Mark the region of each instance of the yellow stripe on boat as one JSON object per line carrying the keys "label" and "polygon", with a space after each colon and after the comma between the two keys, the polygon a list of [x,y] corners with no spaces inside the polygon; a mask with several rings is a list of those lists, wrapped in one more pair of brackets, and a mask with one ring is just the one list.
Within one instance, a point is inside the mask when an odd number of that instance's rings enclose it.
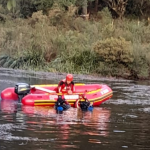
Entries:
{"label": "yellow stripe on boat", "polygon": [[53,103],[57,101],[58,100],[34,100],[34,103],[45,102]]}
{"label": "yellow stripe on boat", "polygon": [[[98,102],[103,100],[109,97],[111,97],[113,92],[112,91],[100,97],[93,99],[89,99],[90,102]],[[43,104],[41,105],[46,104],[53,104],[58,100],[34,100],[34,103],[37,104]],[[75,100],[67,100],[68,103],[71,103],[73,104],[77,101]],[[80,100],[83,101],[85,100]]]}
{"label": "yellow stripe on boat", "polygon": [[[45,106],[49,105],[53,105],[52,106],[55,104],[51,103],[34,103],[34,106],[39,106],[37,105],[41,106],[42,105],[47,105]],[[75,103],[70,103],[68,104],[73,105]]]}
{"label": "yellow stripe on boat", "polygon": [[98,90],[94,90],[86,93],[87,94],[93,94],[101,91],[101,89],[96,89]]}
{"label": "yellow stripe on boat", "polygon": [[43,105],[47,105],[45,106],[49,105],[53,105],[51,106],[55,105],[52,103],[34,103],[35,107],[36,106],[40,105],[38,106]]}
{"label": "yellow stripe on boat", "polygon": [[[42,84],[44,85],[31,85],[34,86],[45,87],[49,87],[58,86],[58,84],[44,84],[46,85]],[[86,84],[78,83],[74,85],[78,86],[82,86]]]}
{"label": "yellow stripe on boat", "polygon": [[112,93],[114,92],[110,92],[106,94],[105,95],[94,99],[91,99],[88,101],[93,102],[98,102],[96,100],[102,101],[100,100],[102,99],[103,100],[108,97],[112,96]]}

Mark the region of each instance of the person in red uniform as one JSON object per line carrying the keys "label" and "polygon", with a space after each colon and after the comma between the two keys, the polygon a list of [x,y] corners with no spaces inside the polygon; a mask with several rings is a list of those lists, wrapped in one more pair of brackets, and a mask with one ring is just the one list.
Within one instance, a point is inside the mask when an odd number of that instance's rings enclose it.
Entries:
{"label": "person in red uniform", "polygon": [[76,91],[75,90],[73,79],[73,75],[71,74],[67,74],[66,79],[61,80],[58,85],[58,93],[64,93],[71,94]]}

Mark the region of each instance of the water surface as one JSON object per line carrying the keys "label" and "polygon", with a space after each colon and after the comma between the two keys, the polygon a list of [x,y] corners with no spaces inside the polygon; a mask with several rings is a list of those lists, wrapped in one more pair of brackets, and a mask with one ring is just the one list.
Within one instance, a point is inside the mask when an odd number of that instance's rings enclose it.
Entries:
{"label": "water surface", "polygon": [[[53,107],[34,107],[24,106],[12,101],[1,101],[0,108],[0,150],[16,150],[20,149],[24,150],[28,149],[37,150],[45,150],[49,149],[54,150],[62,149],[67,150],[77,149],[84,150],[120,150],[124,149],[133,150],[150,150],[150,120],[149,122],[150,114],[150,83],[146,81],[144,82],[138,82],[130,80],[119,80],[89,77],[80,75],[75,77],[75,82],[80,83],[103,83],[109,85],[113,89],[114,93],[113,97],[98,107],[94,108],[93,112],[82,112],[80,109],[72,108],[66,111],[61,114],[57,114]],[[31,84],[44,84],[57,83],[65,74],[59,74],[39,73],[14,70],[0,69],[0,92],[7,87],[13,86],[19,82],[25,82]]]}

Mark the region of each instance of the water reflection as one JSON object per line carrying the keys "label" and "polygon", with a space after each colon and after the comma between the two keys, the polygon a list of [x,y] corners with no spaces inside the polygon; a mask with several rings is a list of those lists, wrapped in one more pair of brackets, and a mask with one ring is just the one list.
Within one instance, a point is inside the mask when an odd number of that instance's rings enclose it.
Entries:
{"label": "water reflection", "polygon": [[10,113],[10,114],[16,112],[18,107],[16,106],[18,105],[17,102],[12,100],[13,101],[9,100],[11,101],[1,100],[1,105],[0,106],[2,107],[0,107],[3,112]]}
{"label": "water reflection", "polygon": [[[4,125],[8,124],[7,125],[10,127],[6,130],[4,139],[9,139],[15,140],[17,136],[21,141],[29,141],[27,140],[34,141],[50,141],[53,143],[55,140],[55,145],[54,147],[59,149],[62,148],[79,148],[79,142],[80,144],[82,138],[80,137],[84,137],[89,135],[89,139],[86,139],[88,143],[101,143],[98,139],[92,138],[90,137],[97,136],[107,137],[109,134],[108,125],[110,114],[110,110],[105,109],[101,108],[94,108],[93,112],[83,112],[79,109],[75,108],[71,108],[67,111],[66,111],[61,114],[57,114],[55,109],[51,107],[36,107],[17,105],[16,103],[8,101],[2,101],[1,104],[1,109],[2,113],[5,113],[3,120],[5,119]],[[24,135],[24,139],[21,135],[19,137],[21,129],[22,130],[26,131]],[[11,131],[12,133],[14,129],[17,129],[14,136],[12,136]],[[20,125],[13,126],[15,125],[11,124],[9,123],[14,121],[14,122]],[[3,137],[0,138],[1,139],[3,139]]]}

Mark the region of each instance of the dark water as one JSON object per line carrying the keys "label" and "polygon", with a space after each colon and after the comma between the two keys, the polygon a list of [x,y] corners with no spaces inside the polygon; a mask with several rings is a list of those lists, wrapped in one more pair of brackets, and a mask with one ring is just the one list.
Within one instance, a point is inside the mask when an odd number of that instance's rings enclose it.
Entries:
{"label": "dark water", "polygon": [[[28,149],[33,150],[48,150],[46,149],[55,150],[61,149],[68,150],[76,149],[85,150],[120,150],[124,149],[133,150],[150,150],[150,83],[146,81],[144,82],[138,82],[125,80],[103,79],[98,79],[88,78],[84,76],[75,76],[75,82],[94,83],[104,83],[109,85],[113,89],[114,93],[113,97],[98,107],[94,108],[93,112],[81,112],[80,109],[72,108],[62,114],[57,114],[53,108],[47,107],[32,107],[22,106],[14,102],[9,102],[1,101],[0,110],[0,150],[17,150],[19,149],[24,150]],[[23,71],[17,71],[0,69],[0,92],[7,87],[13,86],[19,82],[24,82],[32,84],[40,84],[57,83],[62,76],[62,74],[56,75],[40,73],[38,74],[30,73]]]}

